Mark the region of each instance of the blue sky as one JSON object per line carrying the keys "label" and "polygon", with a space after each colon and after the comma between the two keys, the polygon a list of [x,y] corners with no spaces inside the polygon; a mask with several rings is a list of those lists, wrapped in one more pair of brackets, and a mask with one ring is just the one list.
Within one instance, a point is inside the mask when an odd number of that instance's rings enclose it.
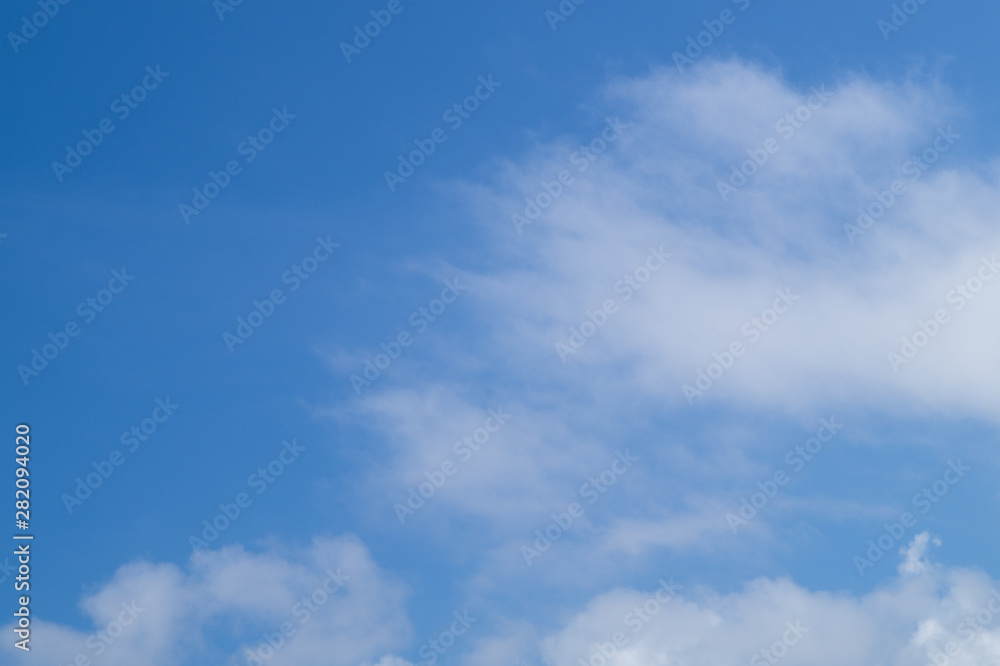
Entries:
{"label": "blue sky", "polygon": [[[325,6],[204,0],[157,6],[16,1],[0,9],[4,121],[0,229],[5,325],[1,388],[11,443],[18,422],[32,427],[32,654],[15,649],[7,629],[0,663],[213,664],[267,664],[554,664],[611,664],[930,663],[954,641],[948,663],[994,663],[1000,623],[962,629],[997,589],[996,329],[1000,127],[992,28],[998,10],[984,3],[764,3],[757,0],[617,5],[595,0],[491,3],[347,2]],[[645,603],[658,609],[633,632],[627,613]],[[266,659],[259,649],[286,624],[294,629]],[[213,538],[203,522],[240,509]],[[305,614],[294,604],[320,589],[323,602]],[[130,625],[114,627],[129,602],[143,609]],[[16,609],[12,578],[5,579],[4,608]],[[430,644],[455,628],[454,643],[438,651]],[[366,45],[354,31],[381,19]]]}

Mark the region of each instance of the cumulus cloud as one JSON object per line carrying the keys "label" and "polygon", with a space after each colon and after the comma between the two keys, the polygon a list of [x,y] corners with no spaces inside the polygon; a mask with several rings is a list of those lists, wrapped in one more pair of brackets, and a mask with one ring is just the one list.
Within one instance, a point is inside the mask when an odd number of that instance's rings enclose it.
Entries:
{"label": "cumulus cloud", "polygon": [[3,652],[5,663],[35,663],[39,658],[57,664],[74,663],[81,656],[90,663],[167,665],[208,663],[256,664],[252,655],[268,665],[355,664],[408,642],[411,631],[404,609],[406,589],[379,569],[361,543],[353,537],[315,539],[310,547],[293,552],[273,545],[255,553],[238,546],[195,553],[185,569],[169,564],[135,563],[121,567],[111,580],[83,599],[80,605],[92,629],[85,633],[36,618],[30,659],[5,641]]}
{"label": "cumulus cloud", "polygon": [[[1000,658],[1000,598],[995,582],[982,572],[926,566],[915,575],[902,577],[863,596],[810,591],[787,579],[760,578],[727,595],[704,589],[669,591],[671,580],[652,590],[617,589],[596,597],[559,630],[544,639],[541,649],[544,663],[554,666],[602,665],[629,666],[701,665],[738,663],[819,666],[848,663],[922,666],[927,663],[952,664],[993,664]],[[911,552],[927,544],[922,534],[910,546]]]}
{"label": "cumulus cloud", "polygon": [[[723,594],[702,586],[686,589],[670,577],[647,591],[619,587],[598,595],[545,636],[527,621],[502,622],[493,634],[476,637],[461,662],[493,666],[512,664],[647,666],[726,663],[828,665],[844,663],[889,663],[901,666],[918,666],[930,662],[980,666],[1000,659],[1000,595],[996,582],[980,571],[958,568],[947,569],[924,560],[923,565],[863,596],[808,590],[785,578],[753,580],[736,591]],[[91,636],[44,621],[36,624],[34,659],[71,664],[81,653],[96,664],[256,663],[246,649],[232,650],[233,644],[249,647],[268,664],[363,664],[367,666],[413,666],[411,662],[388,651],[408,647],[412,635],[401,609],[404,593],[397,583],[387,582],[356,539],[319,540],[309,549],[285,558],[274,549],[254,554],[237,547],[199,554],[186,572],[174,566],[142,563],[127,566],[81,604],[96,629]],[[261,652],[261,646],[278,635],[282,621],[294,625],[297,633],[275,650]],[[927,547],[928,535],[920,534],[900,553],[908,563]],[[325,600],[315,594],[331,575],[345,583]],[[311,596],[315,609],[305,621],[293,609]],[[33,663],[6,645],[3,663]],[[116,627],[132,608],[134,622]]]}

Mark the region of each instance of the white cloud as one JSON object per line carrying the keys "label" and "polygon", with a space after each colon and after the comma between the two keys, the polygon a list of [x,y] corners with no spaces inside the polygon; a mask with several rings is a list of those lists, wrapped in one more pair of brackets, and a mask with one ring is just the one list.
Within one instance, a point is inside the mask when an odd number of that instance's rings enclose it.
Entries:
{"label": "white cloud", "polygon": [[[496,269],[479,275],[469,293],[490,316],[490,335],[475,338],[485,355],[521,370],[523,377],[587,389],[617,407],[625,393],[682,409],[686,404],[681,390],[736,340],[750,348],[703,398],[796,412],[861,400],[904,411],[924,406],[995,418],[998,378],[987,369],[1000,359],[1000,351],[986,339],[997,324],[1000,280],[991,282],[961,310],[947,296],[956,283],[976,277],[982,257],[1000,253],[1000,234],[995,224],[1000,202],[996,170],[984,165],[966,169],[956,153],[975,137],[937,141],[948,150],[913,183],[899,169],[943,133],[963,134],[955,107],[941,84],[917,77],[900,86],[857,77],[824,84],[830,99],[786,141],[775,125],[813,94],[788,84],[778,74],[735,61],[707,64],[683,76],[670,69],[610,85],[606,115],[619,116],[631,127],[520,235],[508,219],[568,165],[573,144],[546,147],[516,166],[507,164],[491,188],[470,188],[475,207],[497,232]],[[554,347],[607,298],[616,298],[622,307],[564,367]],[[852,245],[843,229],[896,178],[907,180],[907,188],[879,221]],[[722,201],[716,185],[770,137],[777,137],[779,148],[740,191]],[[614,286],[621,277],[640,266],[651,247],[663,244],[673,257],[628,304]],[[914,359],[894,372],[887,357],[941,308],[951,320]],[[743,324],[767,309],[784,286],[802,298],[754,343],[741,330]]]}
{"label": "white cloud", "polygon": [[898,567],[899,573],[918,574],[924,571],[929,565],[928,561],[925,559],[925,555],[931,542],[938,547],[942,544],[939,538],[932,538],[928,532],[922,532],[916,536],[907,547],[900,549],[900,554],[904,558]]}
{"label": "white cloud", "polygon": [[384,657],[376,663],[366,662],[364,666],[412,666],[412,663],[404,659],[390,655]]}
{"label": "white cloud", "polygon": [[[6,642],[0,653],[13,663],[32,663],[40,659],[55,663],[71,663],[81,654],[94,663],[110,666],[121,664],[178,665],[211,659],[218,663],[248,663],[247,648],[258,651],[269,642],[281,646],[265,661],[269,666],[321,664],[355,664],[407,643],[412,633],[404,611],[406,589],[379,570],[362,544],[352,537],[316,539],[309,548],[292,552],[274,545],[256,554],[237,546],[214,551],[198,551],[185,571],[173,565],[139,562],[121,567],[112,579],[80,603],[93,629],[84,633],[35,618],[31,660]],[[284,623],[290,629],[281,636]]]}
{"label": "white cloud", "polygon": [[[546,511],[551,505],[576,492],[577,479],[600,469],[604,455],[602,443],[595,437],[581,436],[572,426],[536,410],[526,409],[519,399],[474,403],[453,386],[431,386],[419,390],[391,390],[365,398],[357,407],[357,414],[372,424],[388,444],[382,462],[361,491],[370,496],[372,511],[391,523],[399,524],[393,506],[406,503],[410,491],[432,482],[427,475],[441,474],[442,465],[451,461],[454,471],[416,513],[405,519],[424,528],[455,509],[497,522],[504,528],[520,527],[525,518]],[[497,409],[501,410],[506,421],[481,444],[467,442]],[[552,444],[573,441],[572,447],[559,447]]]}
{"label": "white cloud", "polygon": [[[922,566],[863,596],[807,590],[787,579],[757,579],[726,595],[706,588],[683,589],[671,578],[646,591],[619,588],[597,595],[546,636],[526,621],[501,621],[491,634],[474,638],[460,663],[500,666],[505,664],[575,666],[581,661],[599,666],[658,666],[666,664],[768,663],[764,650],[789,665],[821,666],[845,663],[885,663],[900,666],[922,666],[939,653],[950,653],[949,664],[982,666],[1000,658],[1000,596],[996,582],[980,571],[945,568],[924,561]],[[96,627],[116,636],[110,627],[122,613],[122,600],[139,614],[98,660],[84,634],[36,619],[33,659],[25,659],[8,645],[3,648],[4,663],[71,663],[80,652],[100,664],[246,663],[246,652],[225,647],[235,643],[257,647],[256,638],[290,617],[288,603],[320,589],[325,569],[337,566],[352,577],[305,624],[295,623],[300,633],[263,662],[269,664],[363,664],[367,666],[414,666],[410,661],[386,652],[410,646],[412,636],[401,609],[404,594],[397,584],[387,582],[355,539],[318,540],[308,550],[283,558],[276,548],[254,555],[235,547],[201,554],[186,572],[170,565],[128,565],[81,604]],[[910,563],[929,542],[922,533],[901,554]]]}
{"label": "white cloud", "polygon": [[[786,579],[758,579],[731,593],[721,594],[705,589],[683,590],[673,599],[663,592],[617,589],[596,597],[559,630],[542,641],[543,661],[551,666],[577,666],[581,661],[600,666],[602,652],[610,666],[704,665],[750,663],[755,666],[778,662],[791,665],[820,666],[848,663],[923,666],[952,640],[957,650],[951,664],[989,664],[1000,658],[1000,598],[988,609],[995,582],[981,572],[927,566],[916,575],[906,576],[861,597],[841,593],[811,592]],[[975,629],[962,623],[984,610]]]}
{"label": "white cloud", "polygon": [[[892,416],[941,414],[996,419],[998,408],[1000,350],[989,337],[1000,325],[1000,279],[992,280],[970,301],[951,293],[957,283],[976,279],[984,257],[1000,256],[1000,184],[996,167],[961,156],[975,138],[963,134],[959,104],[940,81],[915,73],[899,84],[858,76],[798,86],[776,72],[736,60],[703,64],[682,75],[669,68],[610,84],[599,117],[617,117],[629,127],[581,173],[572,155],[604,126],[539,145],[522,159],[499,163],[495,179],[459,187],[496,241],[471,273],[468,302],[480,315],[477,329],[464,328],[413,376],[402,372],[341,413],[374,423],[390,448],[368,491],[396,502],[449,455],[448,449],[491,404],[506,404],[518,414],[491,449],[452,479],[419,519],[436,529],[458,512],[503,527],[496,540],[519,539],[523,530],[576,496],[576,489],[615,449],[657,437],[658,421],[690,410],[681,387],[691,385],[738,341],[746,352],[694,402],[794,419],[805,427],[837,410],[873,409]],[[614,515],[615,524],[592,532],[607,548],[636,553],[648,547],[698,548],[727,536],[712,514],[732,497],[719,487],[757,476],[751,429],[730,424],[714,447],[697,440],[655,443],[657,451],[680,452],[647,460],[628,484],[649,498],[644,514]],[[722,201],[716,184],[772,137],[781,145],[745,186]],[[844,229],[897,178],[908,181],[887,214],[851,244]],[[565,364],[556,347],[609,298],[619,307]],[[574,179],[535,221],[518,232],[509,220],[555,181],[567,169]],[[673,256],[637,291],[622,286],[622,278],[644,265],[651,249],[662,246]],[[902,170],[906,162],[935,142],[946,151],[914,182]],[[820,89],[826,101],[789,136],[777,124],[807,102]],[[921,324],[935,335],[906,363],[892,368],[889,352],[901,355],[903,335],[922,343]],[[799,299],[771,326],[768,311],[786,287]],[[844,506],[844,497],[808,500],[829,508]],[[932,323],[936,311],[945,310],[948,324]],[[780,504],[793,511],[799,498],[787,497]]]}

